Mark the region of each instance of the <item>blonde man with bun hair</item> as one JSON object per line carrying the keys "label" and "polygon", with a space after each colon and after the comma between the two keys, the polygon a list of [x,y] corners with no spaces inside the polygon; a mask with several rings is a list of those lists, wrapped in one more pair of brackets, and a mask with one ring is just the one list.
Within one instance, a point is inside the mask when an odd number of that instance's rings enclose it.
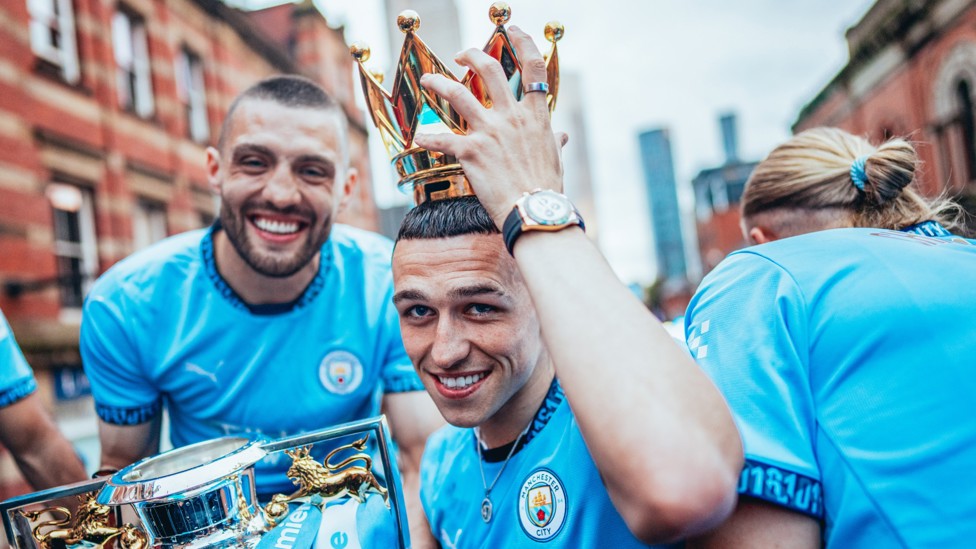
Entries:
{"label": "blonde man with bun hair", "polygon": [[928,200],[920,195],[913,184],[920,162],[913,145],[896,137],[875,148],[865,139],[836,128],[822,127],[802,132],[775,149],[757,167],[748,181],[742,199],[742,223],[747,239],[755,244],[823,229],[849,227],[868,227],[900,230],[934,220],[950,231],[959,228],[960,210],[953,202],[944,199]]}
{"label": "blonde man with bun hair", "polygon": [[704,280],[688,308],[686,334],[689,349],[727,397],[742,436],[746,459],[739,485],[739,503],[731,518],[712,533],[689,544],[693,547],[963,547],[976,540],[976,472],[976,422],[971,421],[976,380],[973,312],[976,308],[976,242],[957,236],[961,212],[950,200],[925,200],[913,187],[920,162],[912,145],[899,138],[874,147],[866,140],[835,128],[818,128],[800,133],[770,153],[749,178],[742,199],[742,231],[754,246],[731,254]]}

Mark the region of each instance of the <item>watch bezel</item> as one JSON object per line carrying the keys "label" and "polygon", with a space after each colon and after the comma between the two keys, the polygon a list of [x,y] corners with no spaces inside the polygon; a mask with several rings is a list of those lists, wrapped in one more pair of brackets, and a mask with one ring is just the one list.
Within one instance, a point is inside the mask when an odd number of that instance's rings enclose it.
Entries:
{"label": "watch bezel", "polygon": [[[575,208],[571,201],[564,195],[551,190],[542,190],[525,196],[522,207],[526,219],[530,220],[535,223],[549,227],[558,226],[565,226],[573,222],[575,212]],[[532,208],[538,209],[540,200],[543,198],[558,201],[562,206],[566,212],[558,217],[545,217]]]}

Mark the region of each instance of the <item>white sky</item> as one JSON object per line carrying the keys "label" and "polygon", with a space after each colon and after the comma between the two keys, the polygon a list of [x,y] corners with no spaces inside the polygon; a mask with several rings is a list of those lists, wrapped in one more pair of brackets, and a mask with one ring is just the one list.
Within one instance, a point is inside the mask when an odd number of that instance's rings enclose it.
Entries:
{"label": "white sky", "polygon": [[[693,215],[690,181],[700,169],[720,164],[723,159],[717,117],[732,110],[738,114],[740,158],[757,160],[786,138],[800,108],[818,92],[848,60],[844,31],[859,19],[874,0],[691,0],[606,0],[598,2],[575,0],[511,0],[512,20],[543,43],[542,32],[545,22],[556,18],[566,26],[566,35],[559,44],[561,67],[580,73],[589,106],[585,114],[599,219],[601,247],[623,281],[651,282],[655,272],[653,246],[636,135],[649,128],[670,127],[680,199],[686,216]],[[373,62],[385,70],[392,64],[385,25],[393,25],[396,13],[384,20],[382,0],[322,0],[318,3],[334,25],[345,23],[347,41],[364,40],[373,47]],[[458,0],[464,45],[482,47],[492,29],[487,16],[488,0]],[[377,171],[377,198],[383,204],[398,199]],[[385,164],[383,149],[373,147],[380,164]],[[423,28],[436,24],[421,15]],[[456,52],[436,52],[447,59]]]}

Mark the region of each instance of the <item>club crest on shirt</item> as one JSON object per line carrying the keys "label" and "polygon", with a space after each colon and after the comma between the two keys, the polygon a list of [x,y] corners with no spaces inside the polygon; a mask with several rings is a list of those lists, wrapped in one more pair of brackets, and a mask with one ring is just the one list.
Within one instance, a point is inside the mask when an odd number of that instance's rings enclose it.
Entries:
{"label": "club crest on shirt", "polygon": [[519,491],[518,513],[521,526],[526,535],[537,541],[548,541],[557,535],[563,524],[566,516],[568,500],[565,490],[559,478],[552,472],[544,468],[539,468],[532,472],[523,482]]}
{"label": "club crest on shirt", "polygon": [[347,351],[336,350],[328,353],[320,363],[319,372],[319,380],[327,390],[335,394],[344,395],[353,392],[360,386],[364,375],[362,363],[356,356]]}

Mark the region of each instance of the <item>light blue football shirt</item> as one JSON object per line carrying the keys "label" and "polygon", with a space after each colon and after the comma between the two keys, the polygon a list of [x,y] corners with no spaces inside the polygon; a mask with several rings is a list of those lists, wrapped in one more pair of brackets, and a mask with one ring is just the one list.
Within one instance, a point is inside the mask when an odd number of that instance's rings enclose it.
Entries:
{"label": "light blue football shirt", "polygon": [[[429,439],[421,464],[421,499],[433,534],[443,549],[533,547],[543,544],[553,547],[606,547],[616,549],[646,546],[633,537],[611,502],[581,435],[576,421],[557,382],[553,383],[524,440],[505,467],[491,491],[493,514],[490,523],[484,523],[481,514],[481,505],[485,495],[474,431],[446,425]],[[491,484],[503,466],[509,448],[495,449],[483,460],[485,482]]]}
{"label": "light blue football shirt", "polygon": [[739,492],[824,520],[826,547],[963,547],[976,540],[976,364],[976,245],[962,238],[870,229],[837,229],[793,237],[733,253],[706,278],[688,307],[686,335],[689,349],[722,390],[733,411],[744,442],[747,461],[739,484]]}
{"label": "light blue football shirt", "polygon": [[36,390],[36,382],[23,354],[16,342],[5,316],[0,311],[0,408],[10,405],[26,397]]}
{"label": "light blue football shirt", "polygon": [[[213,258],[212,232],[217,229],[195,231],[171,237],[116,264],[99,279],[85,301],[80,348],[100,419],[123,426],[148,421],[165,405],[170,415],[172,444],[180,446],[225,435],[264,436],[278,438],[378,415],[383,393],[424,390],[402,346],[397,313],[392,305],[391,242],[382,236],[337,224],[322,249],[319,273],[296,302],[285,307],[248,307],[219,276]],[[258,493],[265,497],[275,492],[293,492],[294,486],[283,476],[291,460],[275,453],[257,465]]]}

